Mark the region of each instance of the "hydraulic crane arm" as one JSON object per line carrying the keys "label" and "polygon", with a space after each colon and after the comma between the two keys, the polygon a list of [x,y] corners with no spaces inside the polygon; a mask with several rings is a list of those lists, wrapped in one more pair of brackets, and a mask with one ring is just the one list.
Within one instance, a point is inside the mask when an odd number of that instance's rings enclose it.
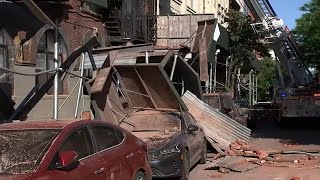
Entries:
{"label": "hydraulic crane arm", "polygon": [[[268,47],[272,49],[277,57],[282,67],[286,72],[285,76],[278,74],[284,78],[283,88],[293,87],[295,86],[304,85],[313,81],[312,75],[304,63],[301,56],[299,49],[289,31],[287,27],[285,30],[283,20],[276,17],[276,15],[271,6],[268,0],[250,0],[258,4],[260,9],[264,14],[262,21],[257,23],[252,24],[254,31],[262,37],[261,41]],[[277,72],[282,74],[282,71]]]}

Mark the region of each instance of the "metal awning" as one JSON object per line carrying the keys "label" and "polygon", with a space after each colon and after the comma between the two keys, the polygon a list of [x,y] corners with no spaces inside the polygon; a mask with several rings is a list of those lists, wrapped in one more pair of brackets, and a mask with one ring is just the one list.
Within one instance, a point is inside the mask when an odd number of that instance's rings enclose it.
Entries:
{"label": "metal awning", "polygon": [[108,1],[106,0],[81,0],[81,1],[95,5],[106,8],[108,8]]}

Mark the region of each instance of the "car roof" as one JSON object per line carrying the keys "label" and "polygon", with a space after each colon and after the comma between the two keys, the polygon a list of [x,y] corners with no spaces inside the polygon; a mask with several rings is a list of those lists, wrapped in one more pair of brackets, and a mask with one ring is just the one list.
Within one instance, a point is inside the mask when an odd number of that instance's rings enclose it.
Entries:
{"label": "car roof", "polygon": [[97,123],[93,123],[94,120],[76,119],[70,119],[68,120],[33,120],[17,122],[2,124],[0,126],[0,131],[3,130],[14,130],[33,129],[62,129],[69,125],[92,124],[102,124],[100,123],[105,121],[99,121],[101,122],[94,121]]}

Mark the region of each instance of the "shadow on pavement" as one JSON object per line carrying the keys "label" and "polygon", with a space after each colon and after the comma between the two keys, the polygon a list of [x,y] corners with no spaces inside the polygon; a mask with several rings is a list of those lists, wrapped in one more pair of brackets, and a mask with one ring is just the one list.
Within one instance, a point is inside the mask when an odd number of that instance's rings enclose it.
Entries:
{"label": "shadow on pavement", "polygon": [[286,144],[297,145],[320,145],[320,119],[316,120],[309,120],[303,119],[291,120],[283,127],[279,127],[273,119],[268,119],[266,118],[257,122],[257,127],[252,133],[252,138],[260,138],[279,139],[280,143]]}

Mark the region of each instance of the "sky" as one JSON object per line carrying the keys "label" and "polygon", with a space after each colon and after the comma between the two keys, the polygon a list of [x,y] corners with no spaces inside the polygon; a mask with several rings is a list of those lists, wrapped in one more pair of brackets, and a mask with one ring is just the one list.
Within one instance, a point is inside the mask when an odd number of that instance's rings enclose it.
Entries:
{"label": "sky", "polygon": [[277,14],[279,18],[283,19],[286,25],[291,29],[295,27],[295,20],[299,18],[304,13],[299,10],[300,7],[309,2],[309,0],[269,0],[273,8]]}

